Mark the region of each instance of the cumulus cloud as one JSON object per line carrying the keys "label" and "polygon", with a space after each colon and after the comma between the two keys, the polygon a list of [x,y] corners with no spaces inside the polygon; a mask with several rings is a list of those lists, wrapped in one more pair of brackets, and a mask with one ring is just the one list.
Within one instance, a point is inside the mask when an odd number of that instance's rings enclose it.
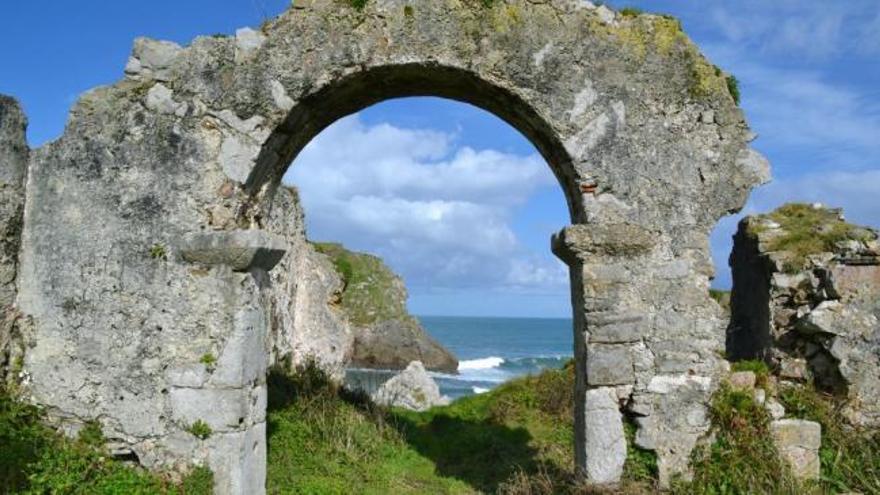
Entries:
{"label": "cumulus cloud", "polygon": [[305,211],[309,236],[314,239],[341,241],[352,248],[380,255],[415,288],[435,288],[491,287],[512,290],[555,291],[567,286],[567,273],[564,267],[548,253],[532,253],[519,241],[511,223],[517,211],[540,189],[558,186],[549,168],[538,154],[526,156],[456,146],[456,135],[421,129],[405,129],[386,124],[367,126],[356,115],[341,120],[320,134],[299,155],[285,177],[285,181],[299,188]]}

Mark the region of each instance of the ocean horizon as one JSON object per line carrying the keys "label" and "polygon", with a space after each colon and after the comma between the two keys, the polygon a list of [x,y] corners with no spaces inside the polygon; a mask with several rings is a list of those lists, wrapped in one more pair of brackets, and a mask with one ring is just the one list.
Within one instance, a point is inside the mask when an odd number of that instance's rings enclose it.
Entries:
{"label": "ocean horizon", "polygon": [[[511,379],[531,374],[536,374],[546,369],[561,368],[573,355],[572,318],[522,317],[421,316],[416,316],[431,336],[454,354],[459,359],[458,374],[429,372],[438,384],[442,394],[454,399],[486,392]],[[399,371],[352,368],[346,373],[346,381],[350,386],[371,392]]]}

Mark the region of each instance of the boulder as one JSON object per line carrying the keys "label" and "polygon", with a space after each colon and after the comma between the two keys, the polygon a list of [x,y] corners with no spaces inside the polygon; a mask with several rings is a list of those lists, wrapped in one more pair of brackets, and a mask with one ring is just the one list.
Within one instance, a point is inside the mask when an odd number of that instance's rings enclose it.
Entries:
{"label": "boulder", "polygon": [[373,401],[380,405],[405,408],[415,411],[423,411],[435,406],[445,405],[449,403],[449,399],[441,395],[437,384],[428,374],[423,364],[418,361],[413,361],[401,372],[384,383],[372,396]]}

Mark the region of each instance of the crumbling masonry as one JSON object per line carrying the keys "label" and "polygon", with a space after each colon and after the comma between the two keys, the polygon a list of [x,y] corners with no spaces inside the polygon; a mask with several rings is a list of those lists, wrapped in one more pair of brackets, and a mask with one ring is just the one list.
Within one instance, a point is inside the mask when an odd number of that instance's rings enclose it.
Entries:
{"label": "crumbling masonry", "polygon": [[[576,360],[576,462],[583,475],[597,483],[615,482],[621,474],[626,448],[622,423],[626,414],[638,423],[637,443],[658,453],[661,481],[686,470],[688,452],[708,428],[706,405],[723,369],[724,326],[720,309],[706,294],[713,272],[707,236],[719,218],[742,207],[750,189],[768,178],[767,162],[747,146],[752,137],[720,71],[705,60],[672,18],[651,15],[623,16],[580,0],[415,2],[372,0],[361,11],[335,0],[301,1],[259,30],[242,29],[234,37],[199,37],[188,46],[139,38],[121,81],[81,96],[60,139],[29,152],[24,142],[24,119],[14,101],[0,100],[1,298],[6,306],[0,363],[26,399],[45,406],[52,420],[73,433],[84,421],[98,419],[114,450],[156,470],[204,462],[215,471],[218,493],[263,493],[265,472],[266,369],[284,346],[272,341],[286,274],[271,273],[277,263],[291,263],[289,192],[278,184],[287,165],[318,132],[341,117],[388,98],[429,94],[472,103],[505,119],[534,143],[558,178],[569,205],[572,225],[553,238],[553,250],[570,265]],[[189,424],[205,420],[214,433],[204,441],[187,432]]]}

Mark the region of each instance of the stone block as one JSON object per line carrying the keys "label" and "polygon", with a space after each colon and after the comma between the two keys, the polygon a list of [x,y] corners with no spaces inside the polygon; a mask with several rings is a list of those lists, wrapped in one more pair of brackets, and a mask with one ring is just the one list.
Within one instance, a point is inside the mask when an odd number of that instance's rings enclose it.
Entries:
{"label": "stone block", "polygon": [[818,479],[820,472],[820,461],[818,453],[821,443],[821,425],[815,422],[795,419],[782,419],[773,421],[770,426],[773,440],[782,457],[791,467],[793,475],[799,479]]}
{"label": "stone block", "polygon": [[646,324],[643,316],[636,313],[625,313],[614,313],[590,315],[588,318],[588,325],[591,343],[622,343],[635,342],[648,332],[649,328],[644,327]]}
{"label": "stone block", "polygon": [[623,426],[622,415],[620,411],[616,393],[614,388],[607,387],[588,390],[586,396],[585,419],[585,436],[586,476],[591,482],[599,484],[606,484],[618,482],[623,472],[623,468],[626,458],[627,448]]}
{"label": "stone block", "polygon": [[234,230],[236,231],[206,232],[186,235],[180,247],[180,251],[184,260],[190,262],[208,265],[226,265],[237,271],[247,271],[254,268],[260,268],[269,271],[279,262],[286,252],[286,242],[281,238],[268,232],[259,230]]}
{"label": "stone block", "polygon": [[757,378],[755,373],[751,371],[742,371],[740,372],[735,372],[730,375],[729,382],[732,388],[739,391],[750,391],[754,390]]}
{"label": "stone block", "polygon": [[633,383],[635,379],[633,365],[633,357],[629,345],[601,344],[590,344],[588,348],[588,353],[586,366],[587,382],[594,386],[605,386],[624,385]]}
{"label": "stone block", "polygon": [[802,358],[787,358],[780,361],[779,376],[783,378],[795,380],[806,380],[809,376],[809,372],[806,360]]}
{"label": "stone block", "polygon": [[214,432],[235,430],[248,419],[248,395],[246,390],[240,389],[208,389],[186,388],[173,388],[170,392],[170,397],[172,412],[172,418],[184,429],[201,420],[208,424]]}

